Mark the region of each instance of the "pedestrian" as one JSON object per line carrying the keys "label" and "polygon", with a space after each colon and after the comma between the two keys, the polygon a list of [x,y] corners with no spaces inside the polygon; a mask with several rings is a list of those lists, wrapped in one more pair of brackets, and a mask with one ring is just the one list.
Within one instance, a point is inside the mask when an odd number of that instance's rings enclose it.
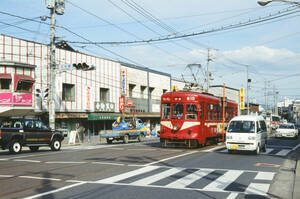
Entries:
{"label": "pedestrian", "polygon": [[77,130],[79,137],[79,142],[81,143],[82,142],[83,143],[85,128],[82,126],[81,125],[78,129],[78,132]]}

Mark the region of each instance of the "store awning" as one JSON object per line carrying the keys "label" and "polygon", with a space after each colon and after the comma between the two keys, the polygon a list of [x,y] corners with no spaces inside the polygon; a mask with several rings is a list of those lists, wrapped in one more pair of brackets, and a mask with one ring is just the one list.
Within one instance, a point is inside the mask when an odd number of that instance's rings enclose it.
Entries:
{"label": "store awning", "polygon": [[12,79],[11,74],[5,73],[0,73],[0,79]]}

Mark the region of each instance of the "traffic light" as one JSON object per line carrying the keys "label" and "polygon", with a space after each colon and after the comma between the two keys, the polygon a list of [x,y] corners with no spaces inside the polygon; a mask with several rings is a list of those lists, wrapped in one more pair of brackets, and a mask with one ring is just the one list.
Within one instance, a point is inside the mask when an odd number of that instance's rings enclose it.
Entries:
{"label": "traffic light", "polygon": [[84,61],[83,63],[79,63],[75,64],[74,62],[73,67],[74,67],[78,70],[82,70],[85,71],[90,70],[94,70],[95,68],[93,65],[89,66],[91,65],[87,65]]}

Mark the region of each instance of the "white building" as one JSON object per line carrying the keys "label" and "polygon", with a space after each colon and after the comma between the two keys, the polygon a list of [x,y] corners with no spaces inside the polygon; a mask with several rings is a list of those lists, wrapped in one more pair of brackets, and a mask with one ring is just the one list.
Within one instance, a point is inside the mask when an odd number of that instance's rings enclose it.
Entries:
{"label": "white building", "polygon": [[[132,98],[135,104],[136,114],[141,117],[148,120],[159,120],[160,114],[160,98],[161,94],[170,90],[171,86],[171,77],[168,73],[163,73],[146,68],[140,67],[79,52],[74,50],[66,43],[61,42],[57,45],[56,52],[56,64],[57,68],[55,76],[55,99],[56,127],[64,129],[73,130],[79,125],[83,125],[91,133],[96,134],[99,130],[111,128],[111,124],[119,114],[119,98],[124,95],[126,99]],[[48,100],[48,96],[50,81],[50,67],[49,46],[44,44],[12,37],[0,34],[0,70],[0,117],[17,116],[35,116],[40,118],[47,122],[49,105]],[[89,68],[75,68],[72,64],[79,65],[85,63]],[[130,107],[126,107],[128,112],[132,111]],[[126,70],[126,77],[121,75]]]}

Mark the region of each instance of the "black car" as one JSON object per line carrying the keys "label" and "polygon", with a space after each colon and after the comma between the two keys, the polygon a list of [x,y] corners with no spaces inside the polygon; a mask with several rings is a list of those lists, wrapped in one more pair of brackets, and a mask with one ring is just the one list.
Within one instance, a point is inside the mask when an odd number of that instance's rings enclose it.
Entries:
{"label": "black car", "polygon": [[31,151],[36,151],[42,146],[50,146],[51,150],[56,151],[60,150],[61,146],[61,142],[63,141],[64,137],[63,132],[54,130],[49,127],[50,126],[45,125],[42,121],[33,119],[5,119],[0,122],[0,146],[3,150],[8,148],[11,153],[20,153],[23,146],[29,147]]}

